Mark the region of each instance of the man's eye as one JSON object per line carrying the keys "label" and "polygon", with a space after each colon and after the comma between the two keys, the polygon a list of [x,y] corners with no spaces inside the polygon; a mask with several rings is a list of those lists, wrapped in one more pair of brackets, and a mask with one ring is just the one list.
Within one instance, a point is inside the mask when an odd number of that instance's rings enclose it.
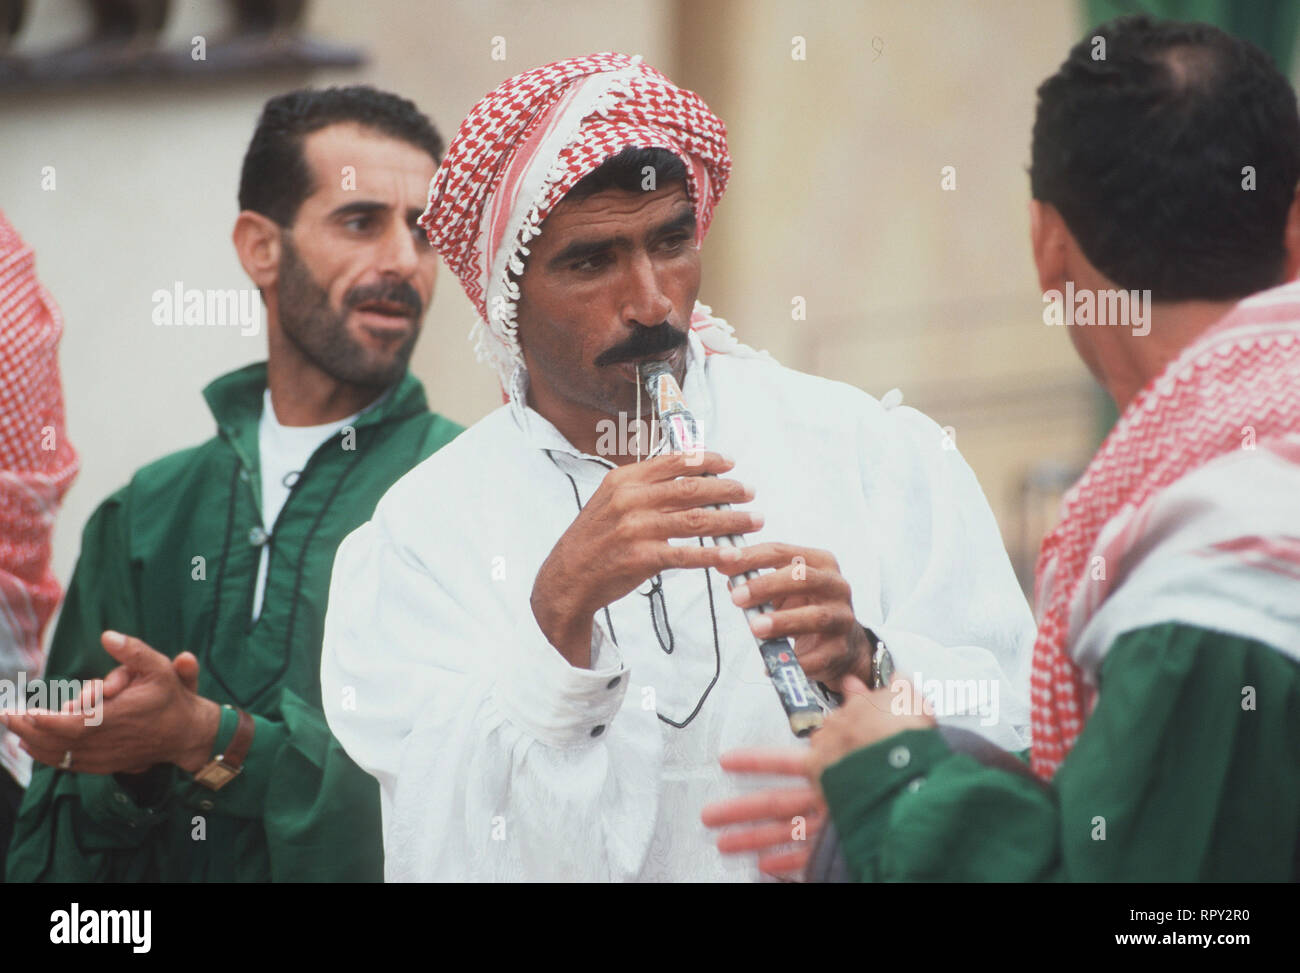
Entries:
{"label": "man's eye", "polygon": [[410,228],[411,232],[418,249],[422,247],[427,248],[433,248],[429,240],[426,231],[421,227],[417,225]]}
{"label": "man's eye", "polygon": [[367,215],[359,215],[348,218],[343,224],[346,229],[360,232],[369,228],[373,222],[371,216]]}
{"label": "man's eye", "polygon": [[682,234],[669,237],[664,240],[661,245],[664,250],[671,252],[676,252],[684,248],[690,243],[691,239],[688,235]]}
{"label": "man's eye", "polygon": [[571,269],[580,272],[592,272],[603,268],[608,262],[608,255],[594,255],[575,262],[571,265]]}

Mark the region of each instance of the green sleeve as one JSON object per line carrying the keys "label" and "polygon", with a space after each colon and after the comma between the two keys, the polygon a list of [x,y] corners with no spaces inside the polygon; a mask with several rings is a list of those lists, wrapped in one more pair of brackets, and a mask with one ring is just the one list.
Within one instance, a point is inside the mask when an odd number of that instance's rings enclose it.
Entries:
{"label": "green sleeve", "polygon": [[[34,881],[48,879],[96,881],[121,872],[115,860],[133,853],[166,816],[166,788],[151,787],[142,792],[123,776],[67,773],[36,764],[15,828],[6,874],[10,881]],[[114,664],[99,642],[102,631],[109,628],[126,632],[139,632],[139,608],[126,533],[128,492],[123,490],[106,500],[91,517],[83,532],[81,551],[54,635],[45,675],[46,679],[101,678]]]}
{"label": "green sleeve", "polygon": [[821,781],[852,873],[861,880],[1118,881],[1292,881],[1300,876],[1296,849],[1300,828],[1300,665],[1264,643],[1171,623],[1127,633],[1112,646],[1101,671],[1099,701],[1075,747],[1048,787],[951,752],[936,730],[907,731],[856,752],[826,770]]}
{"label": "green sleeve", "polygon": [[[276,719],[252,713],[255,724],[254,737],[240,775],[216,792],[193,783],[189,774],[179,773],[175,791],[177,799],[188,808],[187,815],[209,813],[262,821],[272,881],[383,881],[379,785],[350,759],[329,731],[322,711],[287,690],[281,692]],[[234,732],[233,711],[225,711],[213,752],[221,752]]]}
{"label": "green sleeve", "polygon": [[81,550],[53,637],[45,674],[47,678],[97,678],[106,675],[116,664],[99,642],[106,628],[133,634],[141,631],[137,577],[131,560],[128,533],[129,487],[110,497],[94,512],[83,530]]}
{"label": "green sleeve", "polygon": [[[355,765],[330,734],[322,711],[285,689],[270,711],[252,714],[257,728],[241,774],[219,791],[212,792],[172,765],[159,765],[143,775],[93,775],[36,766],[17,822],[6,871],[9,881],[110,881],[155,880],[180,832],[182,849],[195,846],[183,837],[196,815],[208,817],[211,828],[226,819],[240,826],[249,861],[269,861],[270,879],[382,881],[382,838],[378,784]],[[83,532],[81,552],[52,644],[47,673],[51,678],[103,677],[115,663],[100,646],[100,633],[107,628],[132,633],[143,631],[126,529],[129,492],[121,491],[97,509]],[[234,732],[234,712],[225,710],[213,753],[222,753]],[[235,870],[226,880],[247,877]]]}

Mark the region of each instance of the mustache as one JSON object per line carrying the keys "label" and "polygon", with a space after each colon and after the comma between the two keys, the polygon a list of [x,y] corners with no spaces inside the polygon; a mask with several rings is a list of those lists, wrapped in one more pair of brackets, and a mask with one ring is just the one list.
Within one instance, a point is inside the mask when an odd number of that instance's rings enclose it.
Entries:
{"label": "mustache", "polygon": [[687,336],[685,332],[677,330],[665,321],[657,326],[638,328],[628,340],[601,353],[594,361],[595,366],[611,365],[632,361],[651,355],[674,350],[687,342]]}
{"label": "mustache", "polygon": [[375,284],[360,286],[349,291],[344,300],[344,309],[349,310],[371,302],[381,302],[398,304],[409,309],[413,317],[419,318],[423,310],[423,304],[418,293],[408,281],[382,281]]}

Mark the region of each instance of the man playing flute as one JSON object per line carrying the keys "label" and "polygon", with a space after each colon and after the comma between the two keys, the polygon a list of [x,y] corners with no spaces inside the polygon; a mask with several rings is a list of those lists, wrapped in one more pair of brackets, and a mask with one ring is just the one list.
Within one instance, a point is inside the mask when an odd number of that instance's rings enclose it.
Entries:
{"label": "man playing flute", "polygon": [[[352,757],[381,782],[388,880],[753,880],[756,866],[719,857],[698,817],[701,804],[732,792],[716,760],[729,747],[780,744],[794,739],[755,648],[755,636],[790,636],[809,678],[836,690],[848,675],[865,676],[880,639],[902,669],[991,687],[995,706],[952,716],[1008,750],[1026,747],[1028,658],[1033,626],[988,505],[970,469],[937,424],[913,409],[786,368],[742,344],[697,298],[702,274],[701,244],[731,170],[723,124],[701,99],[632,56],[600,54],[553,63],[507,80],[469,112],[434,179],[423,224],[478,311],[478,348],[500,379],[507,402],[398,482],[340,549],[334,567],[322,663],[323,700],[331,728]],[[648,455],[649,439],[610,434],[651,417],[636,365],[667,361],[712,453]],[[764,602],[775,608],[750,628],[740,607]],[[761,579],[729,592],[725,577],[761,569]],[[710,539],[744,534],[750,546],[730,553]]]}

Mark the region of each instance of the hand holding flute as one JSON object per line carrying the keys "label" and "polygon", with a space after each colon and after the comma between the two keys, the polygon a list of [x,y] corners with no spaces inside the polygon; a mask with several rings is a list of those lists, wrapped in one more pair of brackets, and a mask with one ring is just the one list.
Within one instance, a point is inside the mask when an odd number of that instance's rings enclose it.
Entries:
{"label": "hand holding flute", "polygon": [[762,517],[751,512],[713,508],[752,501],[754,494],[738,481],[725,476],[734,463],[714,452],[695,455],[665,455],[611,469],[556,544],[539,570],[531,595],[532,610],[542,632],[571,665],[589,668],[593,617],[603,608],[667,569],[721,567],[721,550],[713,545],[671,545],[668,538],[709,538],[719,534],[743,535],[761,527]]}
{"label": "hand holding flute", "polygon": [[[869,679],[871,647],[853,615],[849,587],[829,552],[783,544],[763,544],[741,549],[741,538],[763,526],[762,516],[729,507],[754,500],[753,491],[727,475],[734,463],[717,453],[697,449],[692,431],[691,447],[611,469],[542,564],[534,583],[530,604],[542,633],[571,665],[589,668],[593,620],[601,610],[664,571],[676,568],[717,568],[732,580],[732,600],[746,612],[773,683],[797,735],[805,735],[821,723],[824,706],[809,684],[809,676],[837,689],[840,678],[851,672]],[[669,544],[669,538],[715,538],[713,545]],[[668,422],[694,422],[684,408]]]}
{"label": "hand holding flute", "polygon": [[[827,707],[824,699],[813,689],[806,673],[812,671],[835,689],[844,676],[857,672],[869,681],[873,649],[868,634],[857,621],[852,608],[850,588],[830,552],[770,542],[745,549],[742,536],[722,534],[713,539],[723,551],[723,572],[729,576],[733,601],[744,610],[769,675],[795,735],[804,737],[821,725]],[[670,450],[688,454],[700,452],[698,431],[670,369],[663,363],[653,362],[641,365],[641,374]],[[792,646],[789,636],[798,637]]]}

